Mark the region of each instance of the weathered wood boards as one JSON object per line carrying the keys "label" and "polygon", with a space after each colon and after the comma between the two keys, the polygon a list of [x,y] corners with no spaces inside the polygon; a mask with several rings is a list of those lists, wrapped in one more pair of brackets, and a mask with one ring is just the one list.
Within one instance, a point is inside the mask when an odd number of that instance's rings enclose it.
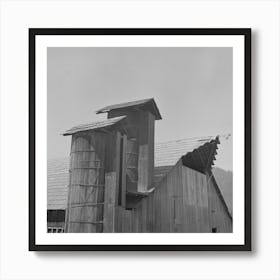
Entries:
{"label": "weathered wood boards", "polygon": [[104,208],[104,223],[103,232],[109,233],[111,232],[115,232],[116,220],[117,219],[116,214],[116,209],[117,191],[116,193],[117,187],[117,179],[116,172],[107,172],[105,178],[105,190],[104,203],[105,201]]}
{"label": "weathered wood boards", "polygon": [[123,172],[121,168],[123,161],[121,156],[124,152],[122,145],[123,145],[121,134],[118,132],[107,135],[106,165],[105,172],[105,184],[104,207],[104,218],[103,216],[104,223],[104,227],[103,232],[115,232],[117,229],[117,224],[118,220],[117,209],[120,202],[121,204],[122,195],[120,185],[122,185]]}
{"label": "weathered wood boards", "polygon": [[104,194],[104,172],[105,144],[104,133],[99,132],[89,133],[84,132],[72,136],[71,152],[70,175],[68,201],[66,219],[66,232],[103,232],[103,216]]}
{"label": "weathered wood boards", "polygon": [[[180,159],[151,193],[140,201],[137,206],[126,210],[127,196],[127,191],[131,191],[131,186],[136,190],[136,183],[132,185],[127,184],[127,179],[131,182],[132,178],[142,177],[146,187],[148,180],[147,174],[140,168],[136,173],[137,167],[141,167],[143,155],[139,145],[139,157],[137,151],[137,141],[130,139],[118,132],[105,133],[101,132],[75,134],[72,139],[68,206],[66,216],[66,232],[194,232],[232,232],[232,220],[226,210],[218,188],[211,174],[204,174],[183,165]],[[144,163],[148,166],[148,159],[144,158]],[[139,143],[146,139],[147,134],[143,139],[139,138]]]}
{"label": "weathered wood boards", "polygon": [[208,195],[209,215],[209,219],[211,230],[211,231],[220,232],[232,232],[232,219],[229,219],[229,213],[219,191],[218,187],[212,174],[208,174],[210,175],[207,175],[208,185],[207,183],[208,191]]}
{"label": "weathered wood boards", "polygon": [[[230,216],[227,212],[218,188],[215,184],[210,171],[216,153],[218,138],[214,139],[192,140],[185,155],[169,170],[167,175],[154,182],[154,128],[156,119],[162,119],[153,99],[115,105],[106,107],[98,111],[98,113],[108,112],[108,119],[104,121],[75,127],[67,131],[64,135],[72,135],[70,175],[66,221],[66,232],[210,232],[214,230],[218,232],[228,232],[232,231]],[[174,150],[168,152],[171,157]]]}
{"label": "weathered wood boards", "polygon": [[192,232],[210,232],[210,229],[208,213],[208,204],[207,181],[205,175],[189,168],[182,166],[183,182],[183,207],[185,215],[183,226],[183,231]]}
{"label": "weathered wood boards", "polygon": [[124,209],[118,209],[119,223],[118,232],[184,232],[197,233],[210,232],[214,229],[218,232],[232,232],[232,223],[231,218],[226,211],[225,207],[222,202],[216,187],[213,183],[212,178],[204,174],[183,166],[181,160],[170,170],[167,176],[163,179],[154,192],[150,194],[147,198],[143,198],[138,207],[129,211]]}
{"label": "weathered wood boards", "polygon": [[138,188],[137,186],[139,192],[144,192],[148,190],[151,186],[153,181],[154,157],[154,128],[155,116],[148,112],[144,112],[141,117],[139,125],[139,150],[138,171],[139,169],[138,176]]}
{"label": "weathered wood boards", "polygon": [[138,142],[136,138],[133,139],[127,139],[126,152],[126,170],[127,178],[126,182],[127,186],[127,191],[137,192],[138,172]]}
{"label": "weathered wood boards", "polygon": [[[132,111],[125,109],[121,109],[119,110],[115,110],[108,112],[108,118],[112,118],[124,115],[126,116],[127,123],[125,126],[128,140],[135,139],[135,146],[130,146],[131,143],[128,143],[128,150],[134,149],[132,150],[136,154],[137,164],[133,163],[133,168],[136,164],[137,170],[137,190],[140,192],[144,192],[148,190],[151,186],[153,181],[154,159],[154,137],[155,115],[148,111],[144,111],[140,110],[136,111]],[[128,170],[129,174],[131,174],[132,170]]]}

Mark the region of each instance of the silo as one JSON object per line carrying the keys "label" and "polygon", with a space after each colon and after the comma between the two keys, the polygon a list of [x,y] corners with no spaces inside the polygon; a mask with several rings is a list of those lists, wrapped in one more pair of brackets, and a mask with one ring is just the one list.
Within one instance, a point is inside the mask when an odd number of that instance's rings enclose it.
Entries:
{"label": "silo", "polygon": [[103,218],[104,196],[104,191],[105,177],[104,170],[106,133],[97,131],[93,131],[91,132],[81,132],[72,135],[70,167],[69,173],[70,173],[66,221],[66,232],[103,232]]}

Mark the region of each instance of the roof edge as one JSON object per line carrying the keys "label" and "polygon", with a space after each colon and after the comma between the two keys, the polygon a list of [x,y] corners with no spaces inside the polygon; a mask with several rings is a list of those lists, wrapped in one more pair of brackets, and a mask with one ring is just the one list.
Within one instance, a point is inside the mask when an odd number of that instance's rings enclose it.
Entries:
{"label": "roof edge", "polygon": [[212,181],[218,193],[218,195],[220,198],[225,209],[227,213],[230,218],[231,219],[232,219],[232,215],[229,210],[227,203],[226,203],[223,195],[219,187],[215,177],[212,171],[209,172],[209,174],[210,178]]}
{"label": "roof edge", "polygon": [[[67,136],[82,132],[89,131],[97,130],[108,127],[111,127],[117,124],[126,118],[126,116],[119,116],[117,117],[103,120],[90,123],[81,124],[73,127],[62,133],[63,136]],[[95,124],[95,128],[94,126]]]}
{"label": "roof edge", "polygon": [[[216,136],[216,137],[208,142],[207,142],[193,150],[187,153],[181,157],[182,159],[183,165],[184,165],[200,172],[205,173],[210,170],[211,170],[213,163],[214,165],[215,158],[216,160],[215,155],[217,154],[218,144],[220,144],[219,135]],[[205,155],[205,149],[207,153]],[[205,157],[206,155],[206,158],[202,158]]]}
{"label": "roof edge", "polygon": [[[113,105],[106,106],[102,108],[95,111],[96,114],[105,113],[107,113],[111,111],[118,110],[126,108],[135,107],[139,107],[144,106],[149,103],[151,102],[151,104],[152,104],[155,117],[156,120],[161,120],[162,118],[162,117],[154,99],[155,98],[146,98],[148,99],[139,100],[128,102],[121,103]],[[139,103],[137,102],[143,102],[141,103],[137,104]],[[127,105],[127,106],[124,105],[128,104]]]}

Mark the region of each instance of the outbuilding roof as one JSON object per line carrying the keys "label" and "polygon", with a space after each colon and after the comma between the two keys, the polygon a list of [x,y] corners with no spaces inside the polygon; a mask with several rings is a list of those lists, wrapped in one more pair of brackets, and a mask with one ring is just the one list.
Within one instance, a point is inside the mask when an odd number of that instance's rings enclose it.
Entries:
{"label": "outbuilding roof", "polygon": [[217,140],[217,136],[205,136],[203,137],[197,137],[189,138],[158,143],[155,144],[155,166],[166,166],[175,165],[178,160],[183,156],[203,146],[208,143],[212,143]]}
{"label": "outbuilding roof", "polygon": [[158,120],[162,119],[161,115],[157,106],[153,98],[149,98],[149,99],[138,100],[136,101],[128,102],[107,106],[96,111],[96,114],[109,112],[115,110],[120,110],[125,108],[132,109],[141,109],[149,111],[154,115],[156,120]]}
{"label": "outbuilding roof", "polygon": [[[156,143],[155,146],[155,158],[154,181],[154,185],[157,185],[161,180],[177,162],[181,157],[186,164],[190,164],[188,157],[191,156],[195,158],[195,154],[199,151],[205,155],[206,155],[206,151],[211,151],[212,146],[214,150],[210,160],[212,165],[218,142],[218,137],[206,136],[208,137],[199,137]],[[65,209],[67,204],[67,192],[69,164],[69,158],[65,158],[61,159],[48,160],[48,209],[51,210]]]}
{"label": "outbuilding roof", "polygon": [[68,188],[67,187],[69,179],[69,157],[65,158],[55,159],[48,160],[47,167],[47,210],[55,210],[66,209],[67,201]]}
{"label": "outbuilding roof", "polygon": [[75,126],[63,133],[64,136],[71,135],[76,133],[79,132],[92,130],[96,130],[113,126],[114,125],[115,125],[127,117],[125,116],[119,116],[121,117],[117,117],[104,120],[90,123],[78,125],[79,126]]}

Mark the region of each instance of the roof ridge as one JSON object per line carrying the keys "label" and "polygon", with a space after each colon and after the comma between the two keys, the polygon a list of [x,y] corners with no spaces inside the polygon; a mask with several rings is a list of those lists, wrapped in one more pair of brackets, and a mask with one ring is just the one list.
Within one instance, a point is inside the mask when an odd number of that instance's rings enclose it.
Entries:
{"label": "roof ridge", "polygon": [[137,107],[146,106],[147,104],[151,105],[152,103],[152,108],[148,109],[146,107],[147,111],[149,111],[154,115],[156,120],[158,120],[162,119],[160,112],[154,99],[155,98],[147,98],[145,99],[144,99],[132,101],[109,105],[95,111],[96,114],[105,113],[107,113],[111,111],[116,110],[128,108],[133,108]]}
{"label": "roof ridge", "polygon": [[133,103],[131,104],[138,102],[136,103],[140,102],[144,102],[152,100],[154,98],[146,98],[144,99],[135,100],[124,102],[122,102],[110,105],[105,106],[100,109],[99,109],[94,112],[98,113],[108,108],[113,106],[117,106],[125,104],[129,104]]}
{"label": "roof ridge", "polygon": [[215,135],[210,135],[208,136],[200,136],[185,138],[183,138],[171,140],[159,142],[156,142],[155,145],[160,144],[171,143],[183,141],[188,140],[193,140],[191,139],[195,140],[199,139],[204,140],[209,139],[209,138],[214,140],[217,136],[218,136],[220,135],[213,136]]}

